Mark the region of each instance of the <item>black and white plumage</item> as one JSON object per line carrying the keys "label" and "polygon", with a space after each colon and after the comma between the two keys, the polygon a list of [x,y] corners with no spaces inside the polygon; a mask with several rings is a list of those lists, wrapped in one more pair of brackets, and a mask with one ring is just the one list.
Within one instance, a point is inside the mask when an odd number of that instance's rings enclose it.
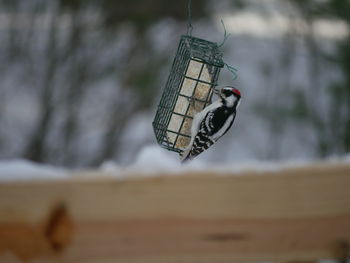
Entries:
{"label": "black and white plumage", "polygon": [[223,87],[219,93],[219,99],[205,108],[200,112],[196,114],[193,120],[191,130],[191,140],[189,144],[182,153],[181,160],[184,161],[192,159],[207,149],[226,133],[233,124],[236,114],[236,110],[239,105],[241,97],[241,94],[239,90],[231,87]]}

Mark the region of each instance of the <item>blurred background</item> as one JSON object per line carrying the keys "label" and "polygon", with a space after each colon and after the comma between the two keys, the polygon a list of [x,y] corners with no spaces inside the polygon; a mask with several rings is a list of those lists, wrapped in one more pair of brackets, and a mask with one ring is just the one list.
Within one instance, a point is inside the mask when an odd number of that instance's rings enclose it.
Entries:
{"label": "blurred background", "polygon": [[[156,144],[151,125],[181,35],[187,32],[187,1],[131,0],[1,0],[0,8],[0,159],[5,160],[22,158],[42,163],[68,167],[97,167],[107,160],[112,160],[121,165],[130,165],[144,146]],[[346,0],[219,0],[193,0],[192,12],[194,29],[193,36],[221,43],[224,33],[220,20],[224,21],[229,36],[223,47],[224,61],[238,69],[238,79],[233,81],[230,72],[223,70],[219,80],[219,85],[233,85],[241,90],[243,97],[234,126],[224,138],[198,158],[210,162],[237,162],[253,160],[309,160],[343,155],[350,151],[350,2]]]}

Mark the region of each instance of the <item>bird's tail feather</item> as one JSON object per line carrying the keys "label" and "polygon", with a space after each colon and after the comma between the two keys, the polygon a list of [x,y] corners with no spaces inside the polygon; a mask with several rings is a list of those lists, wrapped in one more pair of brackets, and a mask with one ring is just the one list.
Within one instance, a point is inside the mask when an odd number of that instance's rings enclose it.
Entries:
{"label": "bird's tail feather", "polygon": [[191,159],[190,152],[191,152],[191,148],[190,147],[184,150],[184,151],[180,153],[180,159],[182,163],[184,163],[189,160]]}

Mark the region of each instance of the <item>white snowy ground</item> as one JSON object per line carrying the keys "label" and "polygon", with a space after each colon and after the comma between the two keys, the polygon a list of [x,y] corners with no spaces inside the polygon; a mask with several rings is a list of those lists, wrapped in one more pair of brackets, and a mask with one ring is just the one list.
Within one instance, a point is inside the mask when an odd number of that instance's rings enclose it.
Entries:
{"label": "white snowy ground", "polygon": [[9,161],[0,161],[0,182],[5,181],[31,180],[34,179],[56,179],[54,180],[60,179],[69,178],[67,171],[61,168],[54,167],[46,165],[37,164],[26,160],[13,160]]}
{"label": "white snowy ground", "polygon": [[[125,167],[120,166],[110,160],[106,162],[98,169],[105,175],[120,178],[134,174],[150,176],[164,172],[170,175],[175,175],[185,171],[214,171],[219,174],[224,173],[241,174],[242,172],[249,171],[260,173],[268,171],[278,171],[284,168],[301,167],[306,166],[311,163],[318,161],[300,161],[268,162],[251,161],[247,162],[236,162],[219,164],[208,164],[199,160],[195,160],[184,165],[181,164],[177,154],[163,149],[156,145],[150,145],[142,149],[136,158],[136,160],[132,165]],[[73,171],[62,168],[45,165],[41,165],[25,160],[13,160],[9,161],[0,161],[0,182],[25,181],[36,179],[50,179],[57,180],[70,178],[77,171]],[[350,155],[342,157],[336,157],[325,160],[322,162],[335,163],[350,163]]]}

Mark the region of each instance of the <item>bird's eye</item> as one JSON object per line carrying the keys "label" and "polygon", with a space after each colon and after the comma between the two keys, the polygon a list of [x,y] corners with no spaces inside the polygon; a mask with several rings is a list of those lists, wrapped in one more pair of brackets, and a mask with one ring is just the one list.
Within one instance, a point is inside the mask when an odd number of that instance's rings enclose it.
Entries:
{"label": "bird's eye", "polygon": [[231,94],[230,90],[226,89],[223,90],[225,91],[223,91],[226,96],[229,96]]}

